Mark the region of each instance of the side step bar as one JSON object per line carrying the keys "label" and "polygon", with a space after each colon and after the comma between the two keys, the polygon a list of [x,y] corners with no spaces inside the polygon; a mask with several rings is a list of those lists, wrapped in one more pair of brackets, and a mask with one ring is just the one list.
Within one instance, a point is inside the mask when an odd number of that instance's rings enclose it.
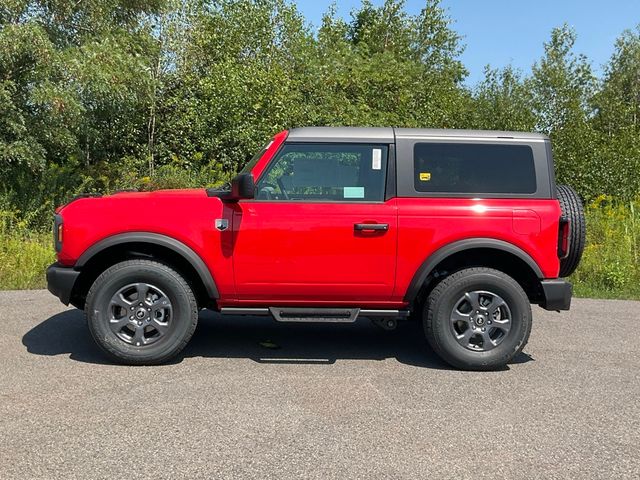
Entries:
{"label": "side step bar", "polygon": [[352,309],[316,309],[294,308],[288,308],[270,307],[269,309],[274,319],[279,322],[312,322],[335,323],[351,323],[355,322],[361,309],[356,308]]}
{"label": "side step bar", "polygon": [[252,308],[230,307],[224,307],[220,312],[224,315],[241,315],[264,316],[271,315],[277,322],[307,322],[330,323],[354,323],[359,316],[372,317],[404,318],[408,317],[410,312],[406,310],[369,309],[349,308],[306,308],[284,307]]}

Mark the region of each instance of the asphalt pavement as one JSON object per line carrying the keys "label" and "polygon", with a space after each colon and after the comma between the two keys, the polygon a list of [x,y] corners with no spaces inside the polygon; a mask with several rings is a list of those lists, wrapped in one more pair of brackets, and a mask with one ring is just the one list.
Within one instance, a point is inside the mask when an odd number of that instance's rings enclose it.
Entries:
{"label": "asphalt pavement", "polygon": [[226,318],[204,311],[190,345],[173,364],[154,367],[127,367],[110,364],[93,343],[80,311],[66,308],[46,291],[0,292],[0,479],[145,478],[331,479],[558,478],[640,479],[640,302],[577,299],[570,312],[554,313],[535,308],[533,330],[528,346],[507,369],[497,372],[475,373],[456,371],[446,366],[430,351],[417,324],[404,323],[395,331],[385,332],[364,319],[353,325],[284,325],[265,318]]}

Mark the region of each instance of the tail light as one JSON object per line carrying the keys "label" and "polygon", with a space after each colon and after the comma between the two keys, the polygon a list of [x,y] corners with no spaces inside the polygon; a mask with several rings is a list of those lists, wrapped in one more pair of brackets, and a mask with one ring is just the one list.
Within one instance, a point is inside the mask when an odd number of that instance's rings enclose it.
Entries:
{"label": "tail light", "polygon": [[54,244],[56,252],[60,252],[62,248],[63,236],[63,220],[61,214],[55,214],[54,217],[53,235],[54,239]]}
{"label": "tail light", "polygon": [[570,247],[570,222],[567,217],[561,216],[559,223],[558,250],[558,257],[561,259],[565,259],[568,255]]}

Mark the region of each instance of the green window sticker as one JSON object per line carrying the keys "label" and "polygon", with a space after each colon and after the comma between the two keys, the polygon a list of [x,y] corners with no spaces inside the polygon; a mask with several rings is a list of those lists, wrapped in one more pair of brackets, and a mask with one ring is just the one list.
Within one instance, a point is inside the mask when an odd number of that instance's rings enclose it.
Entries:
{"label": "green window sticker", "polygon": [[356,198],[361,199],[365,197],[365,191],[364,187],[344,187],[343,190],[343,198],[347,199],[348,198]]}

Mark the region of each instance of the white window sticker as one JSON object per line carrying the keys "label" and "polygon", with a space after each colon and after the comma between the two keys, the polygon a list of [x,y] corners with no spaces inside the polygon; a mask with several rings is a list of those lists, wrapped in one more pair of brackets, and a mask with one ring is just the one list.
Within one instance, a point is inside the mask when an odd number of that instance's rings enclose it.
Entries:
{"label": "white window sticker", "polygon": [[364,187],[344,187],[343,190],[343,198],[364,198],[365,196],[365,191]]}
{"label": "white window sticker", "polygon": [[382,152],[381,149],[375,148],[374,148],[372,152],[372,169],[375,170],[381,170],[381,156]]}

